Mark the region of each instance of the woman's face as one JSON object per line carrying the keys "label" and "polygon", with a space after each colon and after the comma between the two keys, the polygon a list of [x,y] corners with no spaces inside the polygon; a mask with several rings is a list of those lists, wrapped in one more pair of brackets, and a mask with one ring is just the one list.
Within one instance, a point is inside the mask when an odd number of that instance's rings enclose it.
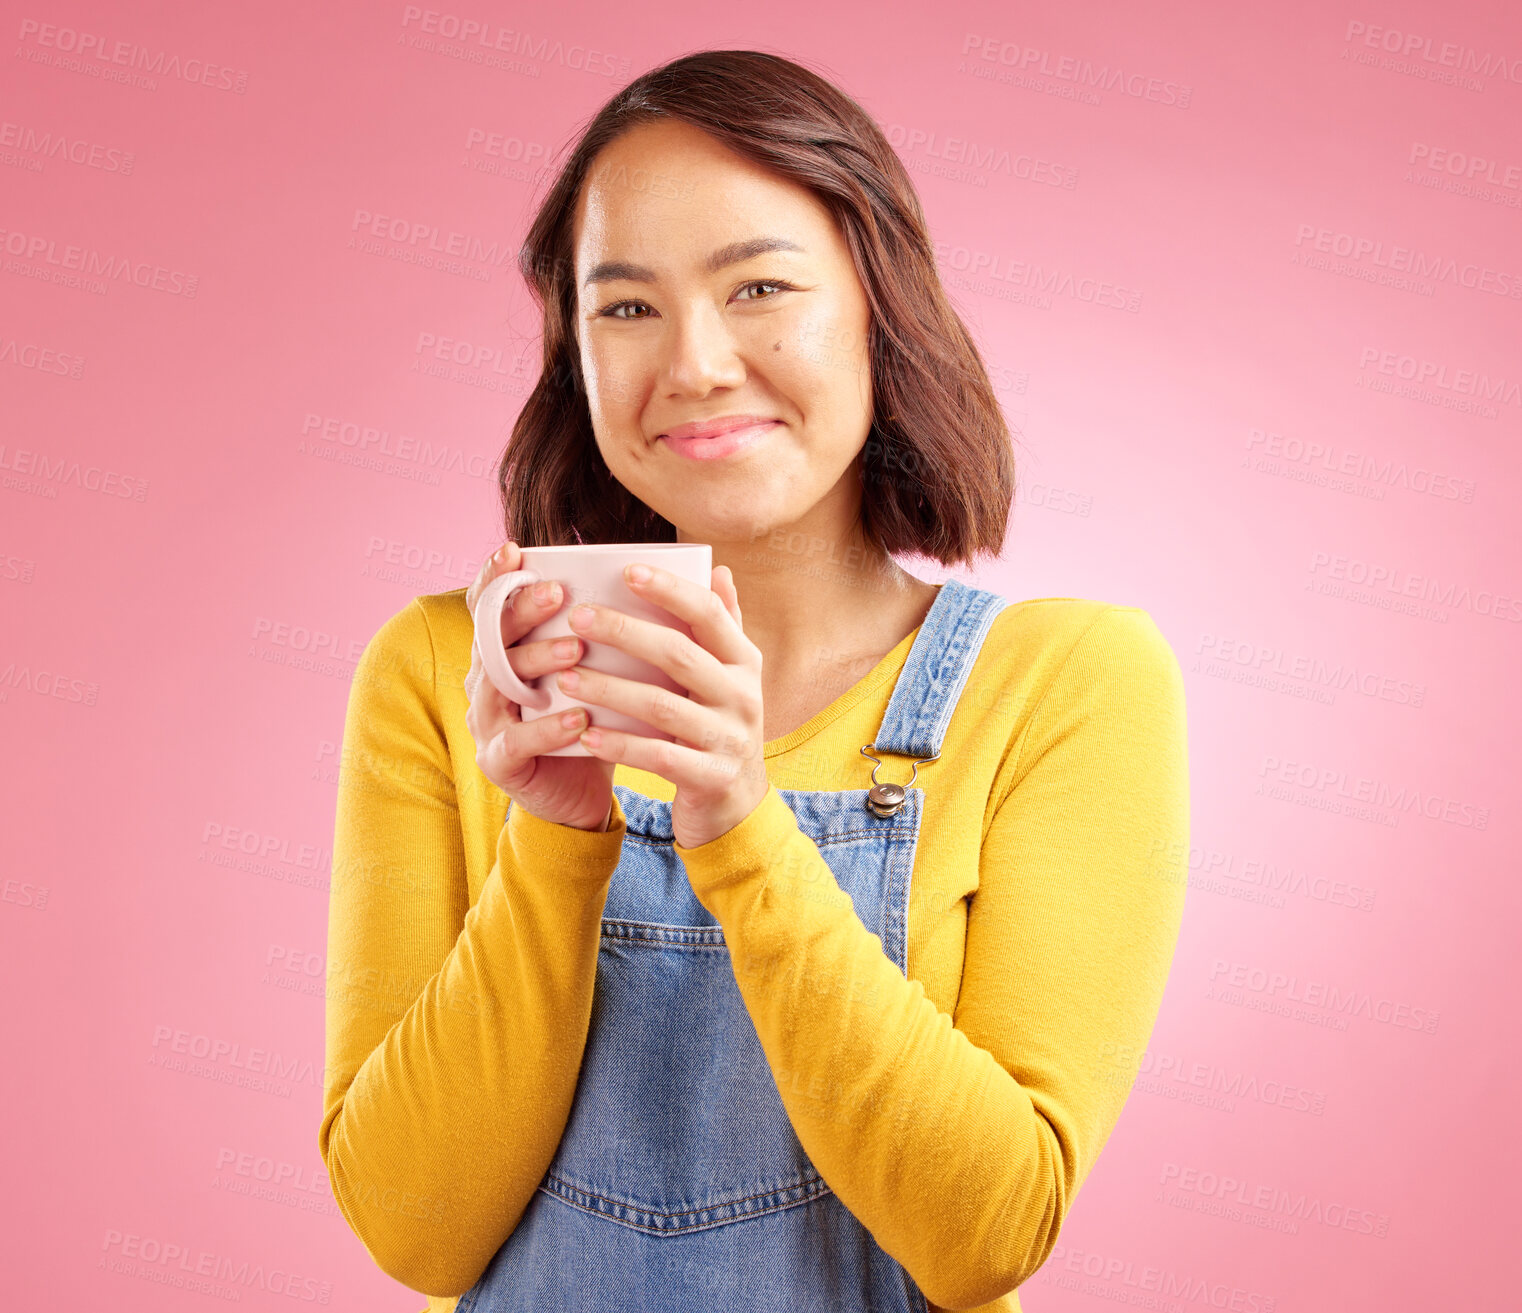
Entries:
{"label": "woman's face", "polygon": [[[689,124],[666,121],[634,128],[602,150],[592,164],[574,221],[579,351],[596,442],[615,479],[691,541],[747,541],[787,525],[833,544],[848,537],[858,515],[861,485],[853,463],[870,429],[872,400],[868,350],[869,304],[847,247],[829,211],[808,190],[768,173]],[[731,455],[680,441],[680,425],[749,415],[771,423]],[[744,251],[743,245],[763,240],[787,243],[786,249]]]}

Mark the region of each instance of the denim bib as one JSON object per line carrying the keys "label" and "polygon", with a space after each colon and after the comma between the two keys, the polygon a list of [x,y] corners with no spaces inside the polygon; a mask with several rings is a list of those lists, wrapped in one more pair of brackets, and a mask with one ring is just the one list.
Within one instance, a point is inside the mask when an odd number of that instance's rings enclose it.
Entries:
{"label": "denim bib", "polygon": [[[669,804],[615,785],[628,830],[605,902],[589,1031],[573,1105],[555,1157],[521,1218],[477,1282],[459,1301],[455,1313],[654,1313],[741,1309],[748,1312],[927,1313],[926,1300],[905,1269],[882,1249],[818,1174],[793,1129],[737,983],[721,926],[696,898],[674,845]],[[869,790],[778,790],[889,959],[906,975],[909,891],[924,802],[920,788]],[[939,755],[947,726],[987,633],[1007,599],[950,579],[941,587],[909,652],[870,753],[906,755],[921,764]],[[900,776],[904,763],[884,762],[884,774]]]}

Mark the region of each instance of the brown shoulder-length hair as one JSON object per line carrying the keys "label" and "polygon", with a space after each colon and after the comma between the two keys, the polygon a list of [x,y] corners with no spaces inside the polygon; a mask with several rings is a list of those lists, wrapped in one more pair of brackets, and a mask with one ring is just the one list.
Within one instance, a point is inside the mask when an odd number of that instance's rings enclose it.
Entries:
{"label": "brown shoulder-length hair", "polygon": [[854,100],[816,73],[777,55],[745,49],[690,53],[638,77],[606,103],[580,136],[540,207],[519,254],[519,268],[543,312],[542,375],[519,414],[497,472],[507,538],[524,546],[675,540],[675,528],[616,481],[596,445],[579,362],[572,220],[583,183],[598,152],[627,130],[655,119],[681,119],[712,135],[735,152],[810,190],[832,213],[844,235],[871,308],[870,357],[873,417],[859,460],[863,489],[860,526],[867,543],[887,554],[917,554],[950,565],[1001,552],[1015,487],[1011,438],[979,352],[942,288],[922,209],[906,169],[874,121]]}

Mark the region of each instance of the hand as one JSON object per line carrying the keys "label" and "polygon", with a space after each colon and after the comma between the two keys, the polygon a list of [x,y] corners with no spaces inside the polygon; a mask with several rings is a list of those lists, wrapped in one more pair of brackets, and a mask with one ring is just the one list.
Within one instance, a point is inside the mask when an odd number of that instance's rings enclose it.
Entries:
{"label": "hand", "polygon": [[[478,645],[473,638],[471,665],[463,686],[470,704],[465,721],[476,743],[476,763],[485,775],[522,807],[542,819],[587,830],[602,831],[611,809],[613,764],[593,758],[539,756],[546,751],[572,743],[589,722],[585,709],[577,709],[575,725],[565,726],[559,714],[523,723],[519,706],[500,692],[485,674]],[[540,640],[514,647],[518,638],[553,615],[564,602],[564,589],[552,580],[518,590],[502,614],[502,637],[512,671],[525,681],[576,664],[585,649],[580,639]],[[473,616],[481,590],[500,573],[519,569],[522,549],[510,541],[486,562],[466,592],[466,605]],[[553,650],[556,642],[570,642],[575,649],[562,656]],[[545,601],[534,597],[543,588],[551,593]]]}
{"label": "hand", "polygon": [[562,689],[579,700],[628,714],[674,736],[676,743],[609,729],[592,729],[581,734],[581,741],[600,761],[625,764],[660,776],[676,786],[671,818],[676,843],[693,848],[722,835],[746,818],[766,795],[760,650],[744,635],[737,593],[729,567],[715,567],[708,590],[653,566],[645,583],[633,577],[637,564],[624,570],[631,591],[689,625],[694,637],[606,606],[586,604],[592,615],[582,622],[583,606],[573,608],[568,623],[589,640],[607,644],[661,669],[689,693],[686,697],[659,686],[574,666],[556,676]]}

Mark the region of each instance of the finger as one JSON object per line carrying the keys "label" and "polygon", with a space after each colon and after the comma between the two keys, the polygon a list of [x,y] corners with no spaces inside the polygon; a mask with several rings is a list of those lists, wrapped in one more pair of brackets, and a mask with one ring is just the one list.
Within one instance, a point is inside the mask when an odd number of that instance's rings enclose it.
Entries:
{"label": "finger", "polygon": [[473,637],[471,651],[471,663],[464,680],[464,688],[468,702],[475,700],[476,692],[476,687],[482,672],[482,667],[478,645]]}
{"label": "finger", "polygon": [[579,666],[555,675],[556,684],[569,697],[631,716],[688,743],[696,744],[704,751],[739,751],[745,746],[737,742],[729,720],[713,708],[661,687]]}
{"label": "finger", "polygon": [[521,718],[519,706],[501,692],[485,674],[484,667],[478,666],[466,716],[467,727],[477,745],[483,745],[500,734],[506,728],[519,722]]}
{"label": "finger", "polygon": [[473,643],[471,666],[464,679],[464,688],[470,707],[476,707],[489,699],[494,710],[499,707],[517,707],[502,694],[488,676],[479,654],[479,648]]}
{"label": "finger", "polygon": [[502,633],[504,645],[511,652],[513,645],[527,633],[553,615],[564,603],[564,589],[558,581],[543,580],[538,583],[517,590],[502,613]]}
{"label": "finger", "polygon": [[483,561],[475,577],[466,588],[465,599],[468,610],[473,616],[476,602],[485,584],[493,574],[502,549],[498,548],[496,553],[487,556]]}
{"label": "finger", "polygon": [[[509,609],[504,609],[502,626],[504,647],[511,668],[520,680],[527,681],[577,663],[584,651],[580,638],[572,637],[538,640],[532,643],[519,643],[518,639],[548,618],[563,604],[563,591],[558,584],[550,581],[551,600],[539,601],[535,596],[536,589],[523,589],[516,594]],[[499,691],[485,673],[478,642],[473,638],[471,669],[466,681],[467,698],[473,701],[480,696],[482,688],[490,688],[505,707],[511,707],[514,721],[519,719],[518,704]]]}
{"label": "finger", "polygon": [[589,717],[585,708],[573,708],[556,714],[542,716],[532,721],[520,722],[506,738],[509,750],[523,760],[552,748],[560,747],[574,740],[589,725]]}
{"label": "finger", "polygon": [[743,768],[743,761],[734,757],[703,751],[681,744],[618,731],[598,728],[580,734],[579,740],[593,756],[601,760],[624,764],[659,776],[679,788],[703,789],[728,787]]}
{"label": "finger", "polygon": [[[466,589],[465,600],[468,612],[474,614],[475,604],[483,588],[500,570],[517,568],[516,562],[521,550],[516,543],[508,540],[483,562],[476,577]],[[509,565],[510,558],[514,563]]]}
{"label": "finger", "polygon": [[713,572],[714,591],[718,592],[735,622],[743,628],[743,621],[740,610],[738,594],[730,568],[726,565],[715,568]]}
{"label": "finger", "polygon": [[508,780],[534,758],[550,750],[576,741],[578,734],[584,730],[588,722],[584,709],[576,709],[570,712],[541,717],[533,721],[515,723],[481,744],[477,756],[478,765],[486,772]]}
{"label": "finger", "polygon": [[[582,621],[580,605],[572,609],[568,622],[575,632],[590,643],[601,642],[655,666],[706,705],[727,701],[732,691],[732,679],[724,664],[692,638],[672,628],[608,607],[588,603],[592,618]],[[722,608],[722,603],[710,593],[714,605]]]}
{"label": "finger", "polygon": [[627,566],[624,578],[635,595],[667,610],[691,627],[694,640],[721,662],[736,664],[749,663],[755,650],[721,597],[710,587],[700,586],[658,567],[650,566],[651,577],[640,583],[629,578]]}
{"label": "finger", "polygon": [[579,638],[542,639],[531,643],[517,645],[508,650],[508,657],[512,668],[521,680],[525,681],[575,665],[580,658],[583,645]]}

